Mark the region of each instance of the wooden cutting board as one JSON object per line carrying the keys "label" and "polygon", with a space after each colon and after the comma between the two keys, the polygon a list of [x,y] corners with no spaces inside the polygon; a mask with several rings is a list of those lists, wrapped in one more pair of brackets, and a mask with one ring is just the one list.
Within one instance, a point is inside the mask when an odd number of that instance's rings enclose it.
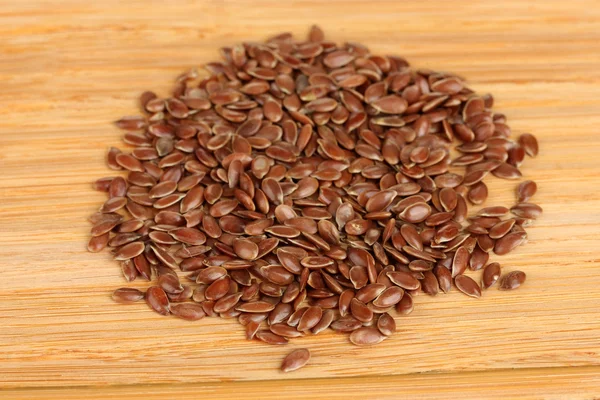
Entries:
{"label": "wooden cutting board", "polygon": [[[444,1],[203,1],[138,1],[4,0],[0,2],[0,106],[0,191],[0,378],[1,398],[101,399],[126,397],[163,398],[241,397],[269,399],[288,398],[517,398],[591,398],[600,396],[600,108],[600,8],[597,1],[476,1],[459,3]],[[304,36],[312,23],[319,23],[333,41],[362,41],[378,53],[404,55],[414,66],[455,72],[465,77],[473,89],[494,94],[498,111],[506,114],[515,135],[530,131],[539,138],[541,150],[537,159],[527,158],[522,169],[525,178],[537,180],[540,189],[534,200],[544,208],[544,216],[529,229],[529,243],[499,260],[507,271],[521,268],[529,275],[525,286],[514,292],[487,291],[481,299],[471,299],[455,291],[442,297],[417,296],[414,314],[397,318],[399,333],[374,348],[354,348],[344,335],[328,334],[294,340],[286,348],[245,341],[239,324],[210,318],[194,323],[158,316],[141,303],[128,306],[112,303],[109,293],[124,284],[118,268],[107,253],[91,254],[85,251],[90,225],[85,219],[98,208],[105,196],[90,189],[92,180],[114,173],[104,166],[105,151],[110,145],[121,146],[121,133],[110,123],[118,117],[137,113],[136,97],[147,88],[165,96],[179,72],[218,58],[218,48],[244,40],[259,40],[285,29]],[[309,347],[314,355],[309,366],[290,375],[277,371],[284,354],[298,347]],[[512,205],[515,183],[488,177],[491,195],[487,204]]]}

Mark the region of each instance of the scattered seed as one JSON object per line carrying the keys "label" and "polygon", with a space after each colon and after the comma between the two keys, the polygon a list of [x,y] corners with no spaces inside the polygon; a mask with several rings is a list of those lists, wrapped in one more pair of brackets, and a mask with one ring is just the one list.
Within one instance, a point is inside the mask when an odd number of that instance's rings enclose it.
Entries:
{"label": "scattered seed", "polygon": [[309,362],[310,358],[310,353],[308,349],[297,349],[288,354],[284,359],[281,366],[281,372],[291,372],[299,369],[305,366]]}
{"label": "scattered seed", "polygon": [[465,275],[460,275],[455,278],[455,284],[456,288],[468,296],[477,298],[481,296],[481,290],[478,284],[471,278]]}
{"label": "scattered seed", "polygon": [[525,133],[520,136],[518,141],[521,146],[525,151],[526,154],[532,157],[537,156],[539,150],[538,145],[537,139],[532,134]]}
{"label": "scattered seed", "polygon": [[526,280],[526,274],[521,271],[513,271],[501,277],[499,288],[501,290],[511,290],[519,288]]}
{"label": "scattered seed", "polygon": [[501,272],[501,268],[499,263],[494,262],[489,264],[484,268],[482,276],[481,285],[482,289],[487,289],[493,285],[499,279]]}
{"label": "scattered seed", "polygon": [[112,295],[113,300],[117,302],[124,303],[130,303],[138,301],[144,299],[144,293],[136,289],[132,288],[121,288],[114,291]]}
{"label": "scattered seed", "polygon": [[522,203],[527,202],[537,191],[537,185],[534,181],[528,180],[521,183],[517,188],[517,202]]}

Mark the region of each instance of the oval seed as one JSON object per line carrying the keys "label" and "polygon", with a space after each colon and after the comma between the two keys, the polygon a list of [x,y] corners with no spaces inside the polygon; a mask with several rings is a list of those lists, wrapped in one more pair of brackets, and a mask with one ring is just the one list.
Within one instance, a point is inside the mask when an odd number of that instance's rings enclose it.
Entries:
{"label": "oval seed", "polygon": [[390,336],[396,332],[396,323],[394,319],[391,315],[387,313],[383,313],[379,318],[377,322],[377,327],[381,333],[386,336]]}
{"label": "oval seed", "polygon": [[121,288],[114,291],[112,295],[113,300],[117,302],[124,303],[132,303],[144,299],[144,293],[139,290],[132,288]]}
{"label": "oval seed", "polygon": [[481,285],[482,289],[487,289],[493,285],[499,278],[501,274],[501,268],[499,263],[494,262],[489,264],[484,268],[482,276]]}
{"label": "oval seed", "polygon": [[465,275],[459,275],[455,277],[455,286],[462,292],[468,296],[477,298],[481,296],[481,290],[478,284],[471,278]]}
{"label": "oval seed", "polygon": [[370,327],[363,327],[355,330],[351,333],[349,338],[351,343],[358,346],[367,346],[374,345],[380,343],[388,337],[381,333],[378,329]]}
{"label": "oval seed", "polygon": [[536,219],[540,217],[542,213],[542,208],[536,204],[528,203],[519,203],[510,209],[511,213],[519,217],[530,219]]}
{"label": "oval seed", "polygon": [[526,279],[526,274],[521,271],[512,271],[501,278],[499,289],[502,290],[511,290],[519,288],[523,284]]}
{"label": "oval seed", "polygon": [[259,252],[259,248],[257,244],[249,240],[243,239],[239,239],[234,241],[233,248],[238,257],[245,260],[252,260],[257,257]]}
{"label": "oval seed", "polygon": [[537,139],[532,134],[526,133],[520,136],[518,141],[522,148],[524,149],[526,154],[532,157],[538,156],[539,149]]}
{"label": "oval seed", "polygon": [[321,307],[315,306],[310,306],[304,313],[300,319],[297,328],[298,331],[305,331],[310,329],[317,325],[320,320],[322,316],[322,311]]}
{"label": "oval seed", "polygon": [[170,307],[169,300],[164,290],[157,286],[151,286],[146,292],[145,298],[148,305],[156,312],[162,315],[168,315],[170,312]]}
{"label": "oval seed", "polygon": [[261,341],[262,341],[268,344],[281,345],[287,344],[288,340],[285,338],[281,336],[275,334],[269,331],[263,330],[264,331],[260,331],[256,332],[255,337]]}
{"label": "oval seed", "polygon": [[537,185],[534,181],[528,180],[521,183],[517,188],[517,202],[522,203],[527,202],[537,191]]}
{"label": "oval seed", "polygon": [[200,304],[186,303],[182,303],[180,304],[175,304],[170,307],[171,313],[179,318],[191,321],[196,321],[202,319],[206,314]]}
{"label": "oval seed", "polygon": [[[503,255],[507,254],[514,249],[526,241],[527,235],[525,232],[511,232],[502,237],[503,238],[498,239],[493,247],[494,253],[499,255]],[[482,237],[486,237],[485,235]]]}
{"label": "oval seed", "polygon": [[281,365],[281,371],[286,373],[294,371],[299,369],[305,366],[309,362],[310,358],[310,353],[308,349],[298,349],[293,351],[285,357]]}

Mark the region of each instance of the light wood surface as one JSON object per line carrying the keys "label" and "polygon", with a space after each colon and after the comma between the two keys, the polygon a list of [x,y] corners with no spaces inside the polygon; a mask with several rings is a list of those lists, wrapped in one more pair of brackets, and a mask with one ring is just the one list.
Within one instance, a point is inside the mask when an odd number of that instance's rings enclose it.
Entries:
{"label": "light wood surface", "polygon": [[[600,398],[600,134],[600,7],[597,1],[476,1],[459,3],[446,1],[203,1],[1,1],[0,6],[0,172],[0,391],[0,399],[193,398],[239,397],[275,399],[286,393],[292,398],[536,398],[565,399]],[[93,179],[113,174],[104,164],[105,150],[112,145],[122,146],[121,133],[110,123],[122,115],[136,114],[136,97],[147,88],[165,95],[179,72],[218,58],[217,48],[243,40],[261,39],[285,29],[304,36],[312,22],[321,25],[332,40],[364,41],[376,53],[402,54],[415,66],[455,72],[465,77],[474,90],[494,93],[497,110],[506,114],[514,133],[531,132],[539,138],[541,151],[536,159],[527,159],[522,169],[525,178],[538,181],[536,200],[544,209],[544,215],[529,231],[529,243],[508,256],[497,258],[507,270],[522,269],[529,275],[525,286],[514,292],[487,291],[479,301],[455,292],[434,298],[418,295],[414,314],[397,318],[399,333],[374,348],[354,348],[343,335],[328,334],[294,340],[286,348],[245,341],[239,324],[210,318],[196,323],[161,317],[142,304],[125,306],[112,303],[109,293],[124,284],[118,267],[106,253],[90,254],[85,251],[89,228],[86,218],[99,207],[105,196],[90,189]],[[301,346],[312,349],[310,366],[287,376],[277,369],[286,352]],[[513,204],[515,184],[490,178],[490,204]]]}

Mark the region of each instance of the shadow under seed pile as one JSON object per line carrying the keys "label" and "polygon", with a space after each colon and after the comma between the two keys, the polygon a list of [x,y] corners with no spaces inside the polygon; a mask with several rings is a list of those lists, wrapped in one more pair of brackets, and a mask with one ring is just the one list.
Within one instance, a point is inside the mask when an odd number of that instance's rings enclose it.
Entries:
{"label": "shadow under seed pile", "polygon": [[[515,289],[525,282],[525,273],[515,270],[502,277],[500,263],[488,263],[490,252],[503,256],[528,240],[524,227],[541,214],[541,207],[528,202],[538,189],[532,180],[519,184],[515,207],[491,206],[469,215],[469,206],[485,203],[488,192],[484,179],[490,174],[503,179],[521,179],[520,166],[526,155],[534,157],[539,150],[535,137],[525,133],[514,142],[504,115],[492,112],[493,96],[474,94],[458,76],[426,70],[412,70],[402,57],[371,55],[365,46],[351,42],[340,46],[324,39],[320,29],[313,26],[306,41],[296,41],[287,32],[262,43],[246,43],[221,50],[224,61],[207,63],[208,77],[200,79],[194,70],[179,76],[172,98],[163,99],[148,91],[140,96],[144,116],[124,117],[115,123],[126,131],[124,141],[135,148],[128,154],[112,147],[108,153],[108,167],[127,172],[125,177],[108,177],[96,181],[95,188],[108,193],[109,199],[90,220],[94,224],[88,249],[95,253],[109,245],[127,281],[142,279],[156,282],[144,292],[130,288],[117,289],[112,296],[119,302],[145,301],[155,312],[195,321],[209,315],[237,319],[245,328],[247,338],[285,345],[288,339],[329,329],[350,333],[350,341],[358,346],[380,343],[397,329],[390,311],[408,315],[413,309],[412,296],[421,291],[432,296],[455,288],[469,296],[478,297],[500,279],[499,289]],[[282,369],[289,372],[304,365],[310,356],[304,349],[287,358]],[[480,282],[463,273],[483,269]],[[451,160],[452,146],[461,155]]]}

